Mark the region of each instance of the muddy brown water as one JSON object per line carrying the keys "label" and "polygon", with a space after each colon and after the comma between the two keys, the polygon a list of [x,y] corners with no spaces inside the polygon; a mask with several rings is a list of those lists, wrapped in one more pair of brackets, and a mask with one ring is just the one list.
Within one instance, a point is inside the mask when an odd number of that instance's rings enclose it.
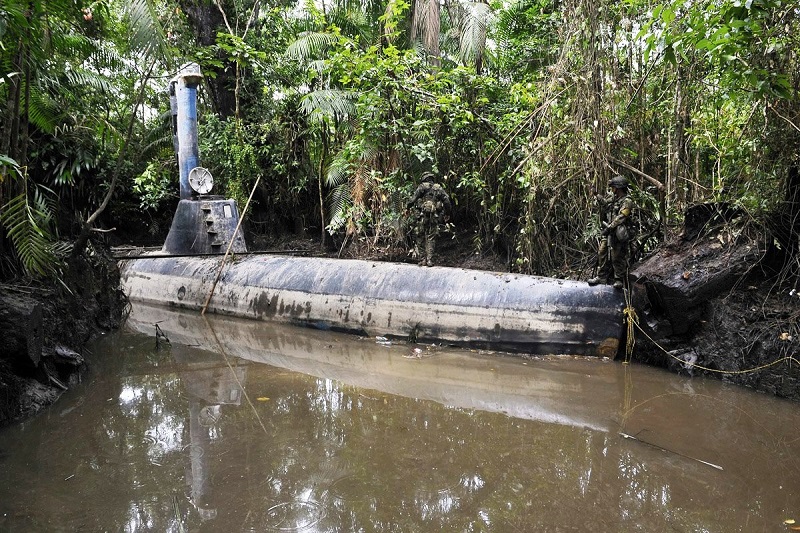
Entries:
{"label": "muddy brown water", "polygon": [[[790,530],[785,520],[800,519],[800,405],[718,382],[674,375],[657,369],[597,359],[554,357],[530,359],[322,332],[137,306],[125,329],[93,343],[93,371],[53,407],[26,422],[0,430],[0,531],[271,531],[278,532],[603,531],[754,532]],[[155,323],[171,342],[155,349]]]}

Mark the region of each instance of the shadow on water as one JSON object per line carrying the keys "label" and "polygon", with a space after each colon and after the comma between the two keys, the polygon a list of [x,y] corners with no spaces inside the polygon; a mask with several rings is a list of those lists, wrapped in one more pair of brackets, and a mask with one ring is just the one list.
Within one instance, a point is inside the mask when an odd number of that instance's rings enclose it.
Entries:
{"label": "shadow on water", "polygon": [[[94,371],[89,381],[43,415],[0,432],[0,531],[408,531],[780,531],[788,518],[800,519],[800,470],[798,466],[800,410],[797,405],[712,381],[685,378],[651,369],[596,359],[556,357],[529,359],[339,335],[260,322],[200,316],[138,305],[124,330],[94,344]],[[156,350],[156,323],[163,336]]]}

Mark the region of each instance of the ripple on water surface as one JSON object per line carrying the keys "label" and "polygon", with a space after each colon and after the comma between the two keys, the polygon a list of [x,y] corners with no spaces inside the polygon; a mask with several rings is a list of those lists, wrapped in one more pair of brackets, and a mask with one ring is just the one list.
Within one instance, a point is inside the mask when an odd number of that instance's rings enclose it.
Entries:
{"label": "ripple on water surface", "polygon": [[146,320],[146,332],[158,321],[173,345],[155,352],[151,337],[128,331],[106,337],[92,349],[107,370],[66,394],[70,409],[59,408],[0,433],[0,531],[76,530],[187,531],[596,531],[781,531],[787,518],[800,521],[800,441],[792,436],[800,421],[800,406],[715,382],[614,363],[575,359],[522,360],[439,348],[432,357],[409,360],[404,349],[394,350],[355,338],[211,318],[213,334],[195,318],[157,315]]}

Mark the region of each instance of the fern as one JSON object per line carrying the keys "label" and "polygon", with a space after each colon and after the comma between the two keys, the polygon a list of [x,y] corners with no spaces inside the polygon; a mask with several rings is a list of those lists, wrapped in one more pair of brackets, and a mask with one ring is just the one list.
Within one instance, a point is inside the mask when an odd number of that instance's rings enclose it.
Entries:
{"label": "fern", "polygon": [[61,108],[50,96],[42,92],[36,87],[32,85],[30,95],[28,120],[33,124],[43,131],[51,134],[55,133],[57,127],[61,120]]}

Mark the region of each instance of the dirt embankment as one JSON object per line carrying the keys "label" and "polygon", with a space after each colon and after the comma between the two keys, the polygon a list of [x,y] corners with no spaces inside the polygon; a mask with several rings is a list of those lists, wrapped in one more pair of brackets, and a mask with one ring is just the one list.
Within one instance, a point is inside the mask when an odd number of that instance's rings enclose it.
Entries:
{"label": "dirt embankment", "polygon": [[740,213],[725,206],[702,205],[688,212],[683,233],[632,268],[633,297],[642,331],[637,333],[634,359],[650,364],[666,367],[676,372],[713,377],[800,402],[800,288],[798,280],[800,265],[792,254],[767,232],[747,225]]}
{"label": "dirt embankment", "polygon": [[87,367],[83,351],[85,343],[101,331],[107,331],[120,327],[128,302],[119,288],[119,273],[115,261],[107,254],[95,254],[89,257],[70,258],[64,265],[60,282],[16,284],[8,283],[0,284],[0,366],[0,426],[32,415],[43,407],[52,403],[66,390],[80,380],[83,372]]}

